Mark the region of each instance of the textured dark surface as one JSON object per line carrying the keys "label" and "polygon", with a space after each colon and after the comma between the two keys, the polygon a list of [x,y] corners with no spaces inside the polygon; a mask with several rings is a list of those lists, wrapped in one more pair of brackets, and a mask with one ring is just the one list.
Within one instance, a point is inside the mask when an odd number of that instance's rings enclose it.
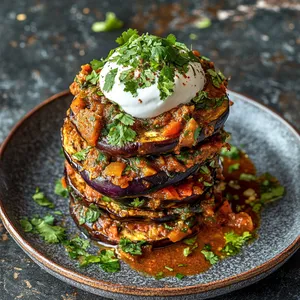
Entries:
{"label": "textured dark surface", "polygon": [[[274,108],[300,129],[299,111],[300,107],[300,59],[299,55],[300,43],[299,35],[300,24],[296,22],[300,17],[299,1],[224,1],[204,1],[182,1],[175,5],[164,4],[158,8],[152,6],[150,14],[142,16],[139,11],[144,1],[89,1],[81,1],[76,4],[72,1],[22,1],[2,1],[0,5],[0,32],[2,39],[0,47],[1,62],[0,83],[0,142],[5,137],[12,126],[21,116],[37,104],[54,93],[66,88],[82,64],[94,58],[104,56],[110,48],[114,46],[114,39],[122,30],[109,33],[93,33],[90,29],[92,23],[103,18],[105,11],[114,11],[125,23],[126,27],[134,22],[142,29],[140,23],[146,20],[148,30],[161,32],[159,28],[164,28],[164,33],[174,32],[183,41],[191,43],[205,55],[210,56],[224,73],[232,76],[229,88],[249,95]],[[1,229],[0,252],[0,299],[70,299],[97,298],[63,283],[44,272],[30,260],[8,236],[4,229]],[[299,251],[291,260],[271,276],[250,287],[218,299],[300,299],[299,283],[300,279]],[[212,25],[208,28],[200,30],[192,27],[187,11],[191,15],[206,16],[212,19]],[[188,36],[191,32],[197,34],[197,40],[191,41]],[[26,14],[26,20],[18,22],[18,14]],[[170,22],[162,24],[161,18]],[[143,11],[150,11],[148,5]],[[181,12],[180,4],[185,13]]]}

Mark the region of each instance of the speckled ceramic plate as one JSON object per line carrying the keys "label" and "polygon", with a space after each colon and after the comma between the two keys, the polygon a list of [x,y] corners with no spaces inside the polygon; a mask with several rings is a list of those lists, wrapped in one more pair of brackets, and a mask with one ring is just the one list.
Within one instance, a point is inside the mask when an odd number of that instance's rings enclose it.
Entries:
{"label": "speckled ceramic plate", "polygon": [[235,102],[225,128],[232,133],[234,144],[243,146],[254,161],[260,173],[268,171],[277,176],[287,190],[286,196],[263,211],[259,237],[253,244],[245,247],[239,255],[223,260],[204,273],[195,276],[187,277],[180,281],[175,278],[166,278],[158,281],[152,278],[143,277],[123,263],[121,272],[114,274],[104,273],[96,266],[80,269],[74,260],[69,259],[61,245],[48,245],[34,235],[24,233],[19,223],[21,217],[36,214],[44,215],[48,212],[47,208],[40,208],[30,198],[38,185],[65,215],[65,224],[70,235],[79,231],[69,216],[67,200],[55,196],[53,192],[54,182],[63,174],[63,158],[59,155],[60,145],[60,129],[67,108],[72,98],[68,92],[64,92],[49,99],[36,108],[17,124],[3,144],[0,153],[1,172],[0,177],[0,214],[6,228],[18,244],[34,261],[51,274],[70,284],[99,295],[111,298],[131,299],[146,296],[158,299],[163,296],[176,296],[180,299],[192,299],[198,294],[197,300],[219,295],[245,286],[262,279],[280,266],[300,247],[300,186],[298,182],[300,173],[300,136],[285,120],[258,103],[234,92],[230,92],[230,98]]}

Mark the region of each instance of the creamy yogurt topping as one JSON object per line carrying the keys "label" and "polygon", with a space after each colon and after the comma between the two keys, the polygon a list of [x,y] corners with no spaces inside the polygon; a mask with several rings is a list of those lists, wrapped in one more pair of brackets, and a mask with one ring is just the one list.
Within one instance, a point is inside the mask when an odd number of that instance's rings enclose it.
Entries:
{"label": "creamy yogurt topping", "polygon": [[[191,101],[191,99],[195,97],[197,93],[203,89],[205,82],[205,74],[200,62],[189,62],[188,70],[184,75],[175,70],[174,84],[173,93],[164,100],[161,99],[158,86],[159,70],[155,75],[155,83],[148,87],[137,89],[137,95],[133,96],[131,92],[124,91],[125,85],[119,80],[120,73],[128,69],[130,67],[125,67],[113,61],[107,61],[104,66],[99,75],[100,87],[106,98],[116,103],[127,113],[138,118],[151,118],[159,115],[181,104],[185,104]],[[105,77],[110,71],[117,68],[118,71],[111,91],[104,91]],[[139,74],[135,74],[135,76],[139,76]]]}

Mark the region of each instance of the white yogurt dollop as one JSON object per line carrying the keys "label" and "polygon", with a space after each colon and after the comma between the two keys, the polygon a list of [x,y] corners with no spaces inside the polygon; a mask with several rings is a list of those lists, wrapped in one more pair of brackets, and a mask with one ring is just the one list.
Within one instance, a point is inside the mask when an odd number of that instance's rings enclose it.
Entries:
{"label": "white yogurt dollop", "polygon": [[[197,93],[203,89],[205,82],[205,74],[200,63],[196,62],[191,62],[189,65],[189,71],[185,74],[180,74],[176,70],[174,80],[174,92],[164,100],[161,100],[160,96],[160,92],[158,88],[158,84],[159,71],[155,76],[155,83],[149,87],[143,88],[137,90],[137,96],[133,96],[130,92],[125,92],[124,89],[125,88],[124,84],[120,82],[119,77],[121,72],[128,69],[128,68],[113,62],[108,61],[104,66],[100,74],[100,87],[106,98],[116,103],[127,113],[137,118],[151,118],[159,115],[181,104],[185,104],[191,101],[191,99],[195,97]],[[106,75],[110,70],[117,68],[118,70],[113,87],[109,92],[103,90]]]}

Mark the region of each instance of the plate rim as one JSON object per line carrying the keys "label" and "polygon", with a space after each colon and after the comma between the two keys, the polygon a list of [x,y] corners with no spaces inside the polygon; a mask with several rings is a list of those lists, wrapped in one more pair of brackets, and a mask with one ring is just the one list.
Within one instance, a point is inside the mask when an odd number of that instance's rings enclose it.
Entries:
{"label": "plate rim", "polygon": [[[27,254],[46,268],[60,276],[78,284],[98,290],[114,293],[141,296],[175,296],[188,295],[206,292],[228,287],[231,285],[251,279],[265,272],[267,272],[284,262],[300,247],[300,235],[286,248],[277,255],[260,265],[245,272],[223,279],[211,282],[181,287],[161,287],[157,288],[151,287],[143,287],[124,285],[117,283],[113,283],[90,277],[64,267],[45,256],[21,236],[17,229],[12,223],[7,214],[1,199],[0,200],[0,217],[6,229],[16,242],[22,249]],[[13,127],[3,142],[0,148],[0,162],[7,146],[13,136],[26,120],[33,116],[37,111],[60,98],[71,94],[67,89],[50,97],[36,106],[23,116]],[[271,108],[259,102],[248,96],[229,90],[228,91],[229,94],[235,95],[270,114],[281,122],[293,132],[300,141],[300,131],[283,117]]]}

